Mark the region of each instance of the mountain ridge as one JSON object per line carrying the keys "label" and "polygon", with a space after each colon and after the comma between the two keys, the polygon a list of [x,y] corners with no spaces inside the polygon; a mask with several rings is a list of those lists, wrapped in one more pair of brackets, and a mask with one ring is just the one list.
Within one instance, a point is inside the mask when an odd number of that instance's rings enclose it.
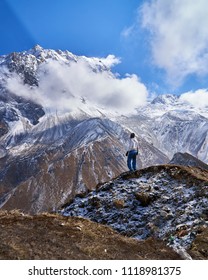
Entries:
{"label": "mountain ridge", "polygon": [[191,166],[200,167],[200,168],[208,170],[208,165],[198,159],[187,153],[176,153],[169,163],[170,164],[178,164],[184,166]]}

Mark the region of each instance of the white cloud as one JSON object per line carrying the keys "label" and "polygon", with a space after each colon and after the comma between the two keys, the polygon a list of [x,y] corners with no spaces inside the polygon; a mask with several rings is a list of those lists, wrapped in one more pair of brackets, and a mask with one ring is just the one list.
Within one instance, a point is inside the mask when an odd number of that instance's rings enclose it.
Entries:
{"label": "white cloud", "polygon": [[135,32],[136,28],[135,24],[132,25],[128,27],[126,27],[122,30],[121,35],[122,37],[127,38],[129,37]]}
{"label": "white cloud", "polygon": [[150,38],[153,61],[156,65],[166,71],[169,82],[176,86],[180,85],[188,75],[193,74],[200,76],[208,75],[208,31],[207,0],[173,0],[169,1],[165,0],[151,0],[145,2],[143,6],[139,8],[139,17],[142,18],[142,26],[150,32]]}
{"label": "white cloud", "polygon": [[99,60],[103,62],[103,65],[104,63],[107,67],[111,68],[116,65],[120,63],[121,63],[121,62],[120,58],[115,57],[115,55],[109,55],[105,58],[100,58]]}
{"label": "white cloud", "polygon": [[[118,78],[109,71],[93,71],[89,63],[82,59],[77,62],[72,62],[68,65],[52,60],[47,63],[41,65],[38,71],[39,77],[39,87],[30,88],[28,85],[24,85],[21,79],[16,75],[9,79],[7,83],[7,88],[14,93],[36,101],[51,111],[56,110],[64,112],[71,111],[80,106],[82,97],[86,99],[88,103],[97,106],[109,108],[121,112],[129,112],[140,105],[145,104],[148,93],[146,87],[141,83],[136,75],[127,75],[121,79]],[[109,56],[105,59],[100,60],[108,66],[114,65],[120,60],[113,56]]]}
{"label": "white cloud", "polygon": [[180,99],[189,103],[195,107],[200,107],[202,108],[208,106],[208,90],[206,89],[200,89],[196,91],[195,92],[191,91],[185,93],[180,96]]}

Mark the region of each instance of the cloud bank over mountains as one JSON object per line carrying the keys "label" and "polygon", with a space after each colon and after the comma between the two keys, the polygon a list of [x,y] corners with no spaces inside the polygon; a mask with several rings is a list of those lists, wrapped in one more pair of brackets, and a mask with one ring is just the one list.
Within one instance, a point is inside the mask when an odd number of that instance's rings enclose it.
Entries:
{"label": "cloud bank over mountains", "polygon": [[189,102],[192,106],[201,108],[206,107],[208,107],[208,90],[206,89],[200,89],[196,91],[192,91],[184,93],[180,96],[180,99],[183,101]]}
{"label": "cloud bank over mountains", "polygon": [[[91,106],[112,110],[121,113],[129,113],[133,112],[135,108],[146,104],[148,99],[154,98],[154,94],[148,91],[145,85],[139,80],[138,76],[134,74],[119,78],[110,71],[93,71],[88,62],[84,60],[73,62],[68,65],[60,61],[48,60],[47,62],[40,65],[37,73],[39,82],[39,86],[32,87],[24,83],[20,76],[15,73],[7,80],[7,89],[12,92],[18,95],[31,100],[40,104],[47,110],[51,112],[57,112],[64,113],[74,111],[78,108],[82,108],[84,100]],[[208,106],[208,89],[197,89],[199,90],[186,92],[181,94],[180,99],[189,103],[195,107],[204,107]],[[109,69],[121,60],[112,55],[101,60]]]}
{"label": "cloud bank over mountains", "polygon": [[[47,63],[40,64],[38,71],[39,87],[32,87],[23,83],[22,79],[17,74],[13,74],[7,83],[7,89],[14,93],[37,102],[44,106],[47,109],[51,111],[57,110],[62,112],[71,111],[79,107],[83,99],[93,105],[127,113],[131,111],[135,108],[146,103],[148,95],[148,91],[144,84],[141,83],[137,75],[127,75],[123,78],[119,78],[110,71],[95,71],[90,67],[88,62],[83,60],[79,60],[76,62],[72,62],[68,65],[63,63],[60,61],[48,60]],[[109,56],[101,61],[105,63],[106,67],[111,67],[120,61],[119,59],[113,56]]]}

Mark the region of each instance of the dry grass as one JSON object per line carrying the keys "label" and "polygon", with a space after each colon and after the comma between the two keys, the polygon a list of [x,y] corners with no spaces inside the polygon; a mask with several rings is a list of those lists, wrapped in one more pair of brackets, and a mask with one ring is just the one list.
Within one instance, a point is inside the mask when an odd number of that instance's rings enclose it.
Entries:
{"label": "dry grass", "polygon": [[198,234],[196,238],[192,244],[191,248],[189,252],[193,259],[201,260],[208,259],[208,228],[203,228],[200,234]]}
{"label": "dry grass", "polygon": [[40,215],[31,216],[22,214],[17,211],[8,212],[4,211],[0,211],[0,259],[63,259],[72,259],[76,260],[87,259],[119,259],[180,259],[180,256],[164,245],[164,243],[153,239],[149,239],[145,241],[137,241],[134,239],[125,237],[120,235],[110,228],[106,226],[98,224],[82,218],[74,217],[64,217],[53,214],[49,214],[45,213]]}

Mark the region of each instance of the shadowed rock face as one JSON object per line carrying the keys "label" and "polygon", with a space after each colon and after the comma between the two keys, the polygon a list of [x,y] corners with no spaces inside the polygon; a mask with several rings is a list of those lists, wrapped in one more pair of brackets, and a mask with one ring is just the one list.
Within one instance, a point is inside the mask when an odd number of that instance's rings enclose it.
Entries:
{"label": "shadowed rock face", "polygon": [[6,134],[6,132],[7,134],[9,130],[8,125],[4,122],[6,121],[1,120],[3,121],[0,121],[0,137]]}
{"label": "shadowed rock face", "polygon": [[4,63],[8,68],[10,72],[14,72],[18,74],[18,75],[22,77],[24,83],[29,85],[32,86],[38,86],[38,81],[36,77],[37,64],[37,60],[34,55],[29,54],[25,54],[21,53],[13,52],[6,57],[6,59]]}
{"label": "shadowed rock face", "polygon": [[[0,90],[0,121],[1,121],[8,125],[10,122],[10,124],[16,121],[18,121],[22,118],[24,118],[29,121],[32,125],[35,125],[39,123],[39,119],[43,116],[45,115],[45,113],[41,105],[37,104],[36,103],[17,96],[15,96],[6,91],[3,93],[7,95],[6,100],[5,100],[4,96],[3,97]],[[5,133],[1,135],[0,136],[0,137],[5,134],[9,132],[10,131],[5,131]]]}
{"label": "shadowed rock face", "polygon": [[170,162],[170,164],[176,164],[184,166],[193,166],[208,170],[208,165],[203,162],[195,157],[187,153],[176,153]]}
{"label": "shadowed rock face", "polygon": [[145,239],[153,236],[163,240],[177,251],[183,252],[183,258],[187,259],[191,258],[186,252],[191,246],[191,244],[202,228],[208,228],[208,222],[207,208],[208,202],[208,171],[192,167],[186,167],[171,165],[152,166],[132,173],[125,173],[113,180],[98,187],[96,191],[91,192],[84,198],[77,197],[71,204],[61,211],[62,214],[68,216],[82,216],[97,222],[108,225],[122,234],[140,239]]}

